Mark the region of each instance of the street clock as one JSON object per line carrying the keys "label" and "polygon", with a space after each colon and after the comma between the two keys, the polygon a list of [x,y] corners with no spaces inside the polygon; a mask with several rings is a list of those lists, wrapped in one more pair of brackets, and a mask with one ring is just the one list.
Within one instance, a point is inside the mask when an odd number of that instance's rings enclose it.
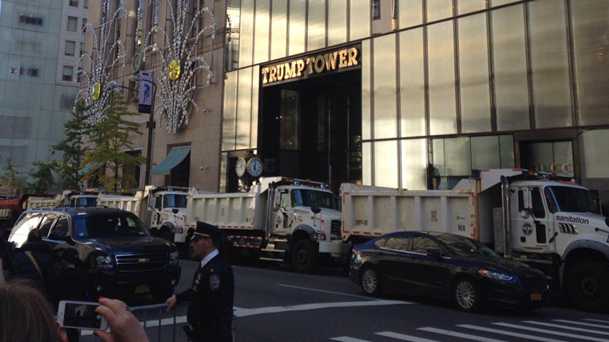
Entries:
{"label": "street clock", "polygon": [[253,177],[260,177],[263,171],[263,166],[262,162],[259,157],[254,157],[249,160],[247,164],[247,172]]}
{"label": "street clock", "polygon": [[245,159],[240,157],[240,158],[237,159],[235,167],[235,170],[238,177],[242,177],[245,173],[247,168],[247,163]]}

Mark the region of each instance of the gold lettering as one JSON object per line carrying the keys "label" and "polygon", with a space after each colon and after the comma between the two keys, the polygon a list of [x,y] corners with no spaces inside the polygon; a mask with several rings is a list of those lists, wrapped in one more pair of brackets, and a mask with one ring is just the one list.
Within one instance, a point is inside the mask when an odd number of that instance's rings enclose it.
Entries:
{"label": "gold lettering", "polygon": [[279,65],[277,69],[277,79],[278,81],[282,81],[284,76],[284,70],[289,67],[289,63],[286,63]]}
{"label": "gold lettering", "polygon": [[276,76],[276,74],[278,66],[272,66],[270,70],[269,77],[269,82],[275,82],[277,81]]}
{"label": "gold lettering", "polygon": [[339,68],[342,68],[347,67],[347,51],[345,50],[341,50],[338,52],[339,56]]}
{"label": "gold lettering", "polygon": [[262,82],[263,84],[267,84],[268,82],[267,76],[268,72],[268,67],[263,67],[261,71],[263,78]]}
{"label": "gold lettering", "polygon": [[314,65],[316,74],[317,73],[321,73],[324,69],[324,59],[321,55],[317,55],[315,59],[315,65]]}
{"label": "gold lettering", "polygon": [[296,71],[295,76],[299,76],[298,77],[302,76],[302,73],[305,67],[305,63],[304,60],[300,59],[294,62],[296,65]]}
{"label": "gold lettering", "polygon": [[327,70],[331,71],[336,69],[336,64],[338,52],[334,52],[333,53],[329,53],[324,55],[325,59],[326,69]]}
{"label": "gold lettering", "polygon": [[357,65],[359,64],[357,59],[358,53],[358,52],[357,48],[350,48],[349,51],[348,56],[349,54],[348,61],[348,66],[352,66]]}
{"label": "gold lettering", "polygon": [[290,63],[286,63],[286,67],[285,78],[286,80],[291,78],[295,77],[296,69],[296,61]]}

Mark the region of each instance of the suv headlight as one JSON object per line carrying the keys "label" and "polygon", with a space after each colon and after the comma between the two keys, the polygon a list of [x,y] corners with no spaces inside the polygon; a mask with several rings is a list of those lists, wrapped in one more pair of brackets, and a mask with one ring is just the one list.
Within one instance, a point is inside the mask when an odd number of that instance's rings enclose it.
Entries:
{"label": "suv headlight", "polygon": [[177,265],[179,262],[179,253],[178,251],[174,251],[169,254],[169,258],[170,264],[175,265]]}
{"label": "suv headlight", "polygon": [[498,281],[511,284],[516,284],[519,280],[517,276],[515,275],[492,271],[484,269],[480,269],[478,272],[481,276]]}
{"label": "suv headlight", "polygon": [[105,270],[109,270],[113,269],[114,265],[113,264],[111,256],[99,255],[95,258],[95,265],[97,269]]}

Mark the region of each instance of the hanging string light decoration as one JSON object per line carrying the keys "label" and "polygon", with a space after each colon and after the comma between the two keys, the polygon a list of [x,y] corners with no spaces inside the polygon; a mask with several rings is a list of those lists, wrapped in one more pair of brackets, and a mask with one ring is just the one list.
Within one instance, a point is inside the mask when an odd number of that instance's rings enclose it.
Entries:
{"label": "hanging string light decoration", "polygon": [[[207,7],[195,8],[191,5],[192,0],[176,0],[169,6],[168,15],[169,25],[171,32],[167,32],[158,26],[153,27],[150,33],[161,32],[164,44],[163,48],[160,52],[156,43],[151,46],[152,51],[158,51],[161,58],[161,74],[158,81],[158,90],[160,103],[161,117],[165,124],[165,128],[169,133],[174,134],[189,124],[190,112],[192,107],[199,109],[194,100],[194,94],[197,87],[195,80],[197,73],[202,72],[205,76],[203,86],[208,86],[213,78],[213,73],[208,62],[201,56],[197,54],[198,43],[205,34],[213,41],[215,37],[216,25],[213,12]],[[203,21],[202,27],[198,27],[201,20]]]}
{"label": "hanging string light decoration", "polygon": [[109,0],[104,0],[102,4],[102,9],[101,24],[98,31],[92,24],[87,24],[84,28],[84,34],[89,36],[92,47],[91,51],[83,53],[80,60],[82,83],[84,85],[78,95],[76,101],[83,101],[85,105],[85,109],[84,114],[88,123],[93,125],[102,121],[110,99],[111,92],[116,88],[116,84],[111,79],[110,72],[116,67],[120,66],[124,62],[125,58],[121,41],[118,39],[115,25],[118,24],[119,19],[122,15],[123,9],[121,5],[108,20],[109,4]]}

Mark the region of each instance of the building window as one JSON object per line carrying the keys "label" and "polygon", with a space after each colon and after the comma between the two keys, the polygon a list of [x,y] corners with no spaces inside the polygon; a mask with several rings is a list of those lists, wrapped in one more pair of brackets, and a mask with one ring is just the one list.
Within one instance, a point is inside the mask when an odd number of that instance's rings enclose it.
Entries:
{"label": "building window", "polygon": [[37,68],[28,68],[27,71],[27,75],[31,77],[38,77],[39,75],[39,69]]}
{"label": "building window", "polygon": [[83,0],[83,7],[87,9],[88,7],[88,0]]}
{"label": "building window", "polygon": [[64,54],[67,56],[74,56],[75,54],[76,42],[72,41],[66,41],[65,43],[64,50]]}
{"label": "building window", "polygon": [[67,31],[72,32],[76,32],[77,30],[78,19],[79,18],[70,16],[68,17],[67,26]]}
{"label": "building window", "polygon": [[78,0],[69,0],[69,5],[73,7],[78,7],[79,3],[78,4]]}
{"label": "building window", "polygon": [[71,66],[65,66],[63,67],[62,80],[65,81],[69,81],[69,82],[73,81],[73,74],[74,68]]}
{"label": "building window", "polygon": [[80,52],[79,56],[83,56],[85,52],[85,47],[84,42],[80,42]]}
{"label": "building window", "polygon": [[82,31],[86,31],[86,27],[88,22],[87,19],[88,18],[82,18],[82,24],[81,29]]}
{"label": "building window", "polygon": [[20,15],[19,17],[19,21],[20,23],[33,25],[42,26],[43,22],[43,19],[40,17],[35,17],[24,15]]}
{"label": "building window", "polygon": [[373,0],[372,3],[372,9],[373,19],[380,19],[381,17],[380,0]]}

